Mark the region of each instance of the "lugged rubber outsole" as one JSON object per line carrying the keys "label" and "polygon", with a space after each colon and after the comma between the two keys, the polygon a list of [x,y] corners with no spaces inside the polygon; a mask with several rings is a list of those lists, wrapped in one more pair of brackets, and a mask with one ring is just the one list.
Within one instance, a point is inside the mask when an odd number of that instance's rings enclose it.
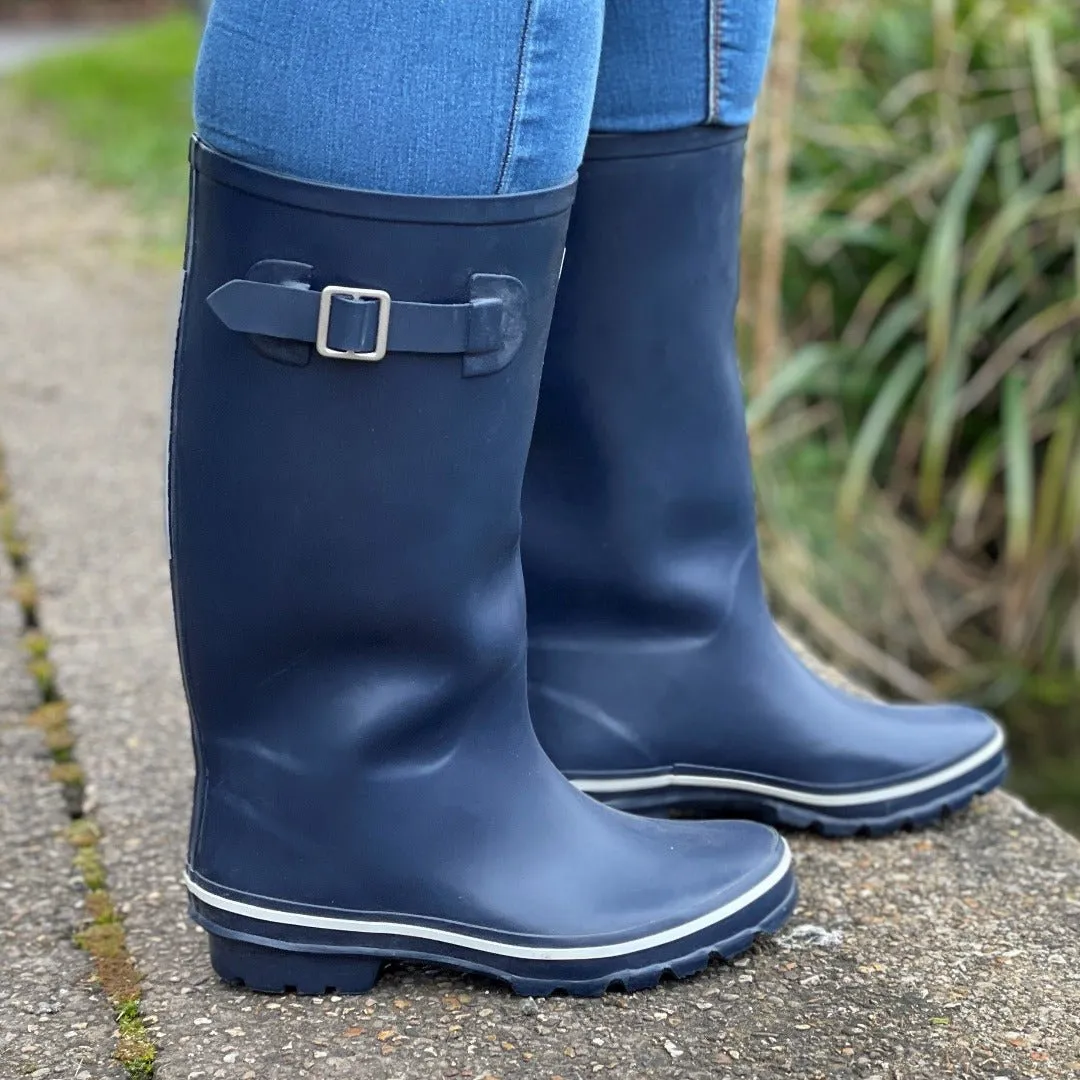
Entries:
{"label": "lugged rubber outsole", "polygon": [[860,836],[879,837],[906,830],[917,830],[938,824],[946,818],[967,808],[977,796],[987,794],[1002,784],[1008,769],[1008,762],[1004,755],[996,766],[970,783],[955,788],[916,806],[906,806],[891,813],[845,816],[827,814],[817,807],[808,807],[779,799],[688,787],[652,793],[646,792],[602,798],[606,804],[627,812],[663,817],[673,813],[707,816],[743,817],[788,830],[811,831],[830,838]]}
{"label": "lugged rubber outsole", "polygon": [[237,938],[210,931],[210,957],[213,968],[224,981],[259,992],[274,993],[294,992],[305,995],[365,993],[375,985],[385,964],[391,961],[415,962],[490,977],[508,984],[513,992],[524,996],[543,997],[562,992],[572,996],[596,997],[617,986],[629,992],[655,987],[666,974],[681,980],[702,971],[714,957],[729,961],[747,950],[759,935],[776,931],[787,921],[797,902],[797,886],[791,874],[788,889],[780,902],[751,926],[680,957],[637,968],[617,969],[595,978],[577,980],[571,977],[525,978],[499,968],[496,963],[481,963],[438,955],[433,952],[396,951],[391,955],[372,955],[299,951],[247,935]]}

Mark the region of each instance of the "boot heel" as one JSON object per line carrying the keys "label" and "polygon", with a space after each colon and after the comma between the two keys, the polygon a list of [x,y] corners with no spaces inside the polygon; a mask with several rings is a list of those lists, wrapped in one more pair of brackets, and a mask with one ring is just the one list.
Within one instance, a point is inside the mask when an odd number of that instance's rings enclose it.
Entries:
{"label": "boot heel", "polygon": [[377,980],[383,963],[381,958],[293,952],[224,937],[210,933],[209,938],[211,963],[218,975],[227,982],[243,984],[253,990],[276,993],[294,990],[300,994],[322,994],[332,991],[347,993],[360,993],[371,989]]}

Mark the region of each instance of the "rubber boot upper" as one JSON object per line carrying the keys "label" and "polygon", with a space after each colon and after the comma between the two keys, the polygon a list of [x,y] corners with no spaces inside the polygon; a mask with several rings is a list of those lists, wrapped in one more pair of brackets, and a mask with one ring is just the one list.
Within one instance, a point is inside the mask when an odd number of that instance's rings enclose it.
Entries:
{"label": "rubber boot upper", "polygon": [[[519,555],[520,492],[573,189],[487,199],[422,199],[324,188],[251,170],[196,143],[187,276],[174,382],[169,479],[172,574],[182,665],[193,724],[197,771],[189,866],[197,917],[214,932],[294,950],[361,948],[382,955],[454,960],[479,939],[499,958],[521,949],[603,946],[648,935],[693,936],[686,925],[738,901],[772,875],[791,891],[786,848],[773,831],[750,823],[720,825],[638,820],[599,805],[567,783],[537,743],[527,710],[525,596]],[[336,938],[333,917],[383,929]],[[541,991],[570,975],[543,968]],[[388,352],[378,361],[354,358],[375,353],[384,329]]]}
{"label": "rubber boot upper", "polygon": [[[538,418],[525,482],[523,552],[529,611],[531,703],[540,740],[555,762],[588,791],[631,794],[690,775],[714,780],[727,790],[833,793],[840,813],[902,815],[909,801],[903,784],[972,759],[965,783],[1002,767],[1000,730],[987,716],[963,706],[897,707],[855,697],[826,684],[803,665],[774,626],[762,587],[743,395],[734,347],[745,129],[701,128],[659,134],[593,137],[583,166],[545,367]],[[879,792],[845,810],[845,793]]]}

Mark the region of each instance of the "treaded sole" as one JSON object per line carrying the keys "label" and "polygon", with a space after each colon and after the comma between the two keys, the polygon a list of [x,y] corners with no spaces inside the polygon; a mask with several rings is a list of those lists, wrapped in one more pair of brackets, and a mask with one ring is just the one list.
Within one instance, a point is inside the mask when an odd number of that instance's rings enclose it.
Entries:
{"label": "treaded sole", "polygon": [[859,836],[878,837],[905,830],[912,831],[936,825],[946,818],[967,808],[977,796],[987,794],[1002,784],[1009,762],[1003,757],[999,765],[970,784],[957,788],[917,806],[904,808],[890,814],[843,817],[825,814],[821,810],[777,799],[742,794],[734,797],[709,789],[684,788],[651,794],[647,792],[604,798],[607,804],[624,811],[655,816],[682,814],[701,816],[743,817],[788,830],[812,831],[831,838]]}
{"label": "treaded sole", "polygon": [[628,992],[655,987],[666,974],[680,980],[702,971],[714,957],[729,961],[747,950],[759,935],[777,931],[789,917],[797,901],[797,887],[792,876],[789,889],[779,904],[752,926],[695,952],[650,966],[619,970],[588,980],[523,978],[490,966],[424,953],[396,952],[393,956],[345,955],[292,951],[210,932],[210,960],[215,971],[225,982],[265,993],[295,992],[304,995],[365,993],[375,985],[386,962],[411,961],[494,978],[509,985],[513,992],[524,996],[545,997],[559,992],[574,996],[596,997],[617,986]]}

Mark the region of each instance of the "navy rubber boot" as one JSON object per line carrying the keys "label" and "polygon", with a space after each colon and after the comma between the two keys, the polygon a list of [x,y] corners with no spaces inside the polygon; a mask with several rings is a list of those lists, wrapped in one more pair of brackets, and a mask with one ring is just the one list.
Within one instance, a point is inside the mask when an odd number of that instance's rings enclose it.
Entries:
{"label": "navy rubber boot", "polygon": [[742,395],[734,347],[745,130],[703,127],[667,133],[592,137],[581,173],[525,482],[523,552],[529,615],[531,710],[539,738],[555,762],[581,789],[622,808],[649,813],[673,809],[743,816],[840,835],[927,824],[999,784],[1006,769],[1002,734],[994,720],[961,706],[899,707],[859,699],[826,684],[804,666],[781,637],[768,611],[759,571],[754,498]]}
{"label": "navy rubber boot", "polygon": [[631,989],[653,985],[667,969],[684,976],[703,967],[711,954],[732,955],[784,920],[796,899],[789,852],[780,836],[760,824],[649,821],[620,813],[583,795],[560,774],[538,744],[528,714],[524,592],[519,555],[521,486],[573,187],[528,195],[469,199],[389,196],[322,187],[257,171],[195,143],[186,282],[174,378],[170,472],[170,535],[177,628],[196,751],[197,777],[187,878],[193,917],[209,931],[212,962],[222,977],[262,990],[361,991],[370,988],[386,958],[444,964],[508,980],[518,992],[597,994],[616,981]]}

